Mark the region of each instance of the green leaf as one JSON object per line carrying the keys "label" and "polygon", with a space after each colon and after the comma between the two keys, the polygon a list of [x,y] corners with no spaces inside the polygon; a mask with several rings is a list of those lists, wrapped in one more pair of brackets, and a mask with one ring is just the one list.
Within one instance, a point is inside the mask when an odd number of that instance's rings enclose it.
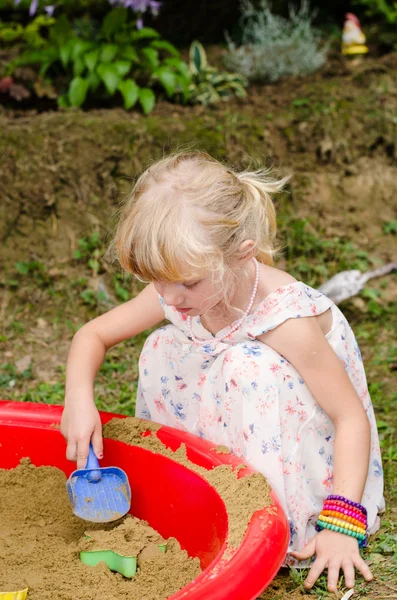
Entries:
{"label": "green leaf", "polygon": [[29,274],[30,269],[29,267],[29,263],[25,262],[15,262],[15,266],[17,270],[21,275],[25,275]]}
{"label": "green leaf", "polygon": [[163,68],[158,69],[154,74],[162,84],[167,94],[170,98],[174,95],[176,87],[176,83],[177,81],[176,76],[171,70],[166,67],[161,67]]}
{"label": "green leaf", "polygon": [[397,220],[392,220],[385,222],[383,225],[383,231],[387,234],[397,234]]}
{"label": "green leaf", "polygon": [[85,69],[85,65],[82,58],[80,57],[78,57],[74,60],[73,65],[73,72],[74,76],[78,76],[82,74]]}
{"label": "green leaf", "polygon": [[92,44],[90,42],[77,38],[71,42],[72,47],[71,52],[71,56],[73,60],[74,60],[92,48]]}
{"label": "green leaf", "polygon": [[51,39],[59,43],[65,42],[71,37],[73,29],[72,25],[66,15],[61,15],[56,18],[54,26],[50,30],[50,39]]}
{"label": "green leaf", "polygon": [[192,75],[186,62],[185,62],[181,59],[173,58],[175,57],[171,57],[164,60],[163,64],[171,66],[175,68],[181,75],[190,80],[192,77]]}
{"label": "green leaf", "polygon": [[101,50],[100,61],[103,63],[110,63],[116,55],[118,51],[118,46],[113,44],[106,44],[102,45]]}
{"label": "green leaf", "polygon": [[110,64],[100,64],[97,68],[97,72],[101,78],[109,94],[113,95],[117,89],[120,81],[120,77],[117,70],[114,65]]}
{"label": "green leaf", "polygon": [[105,35],[108,39],[114,34],[121,30],[125,24],[127,20],[127,9],[124,7],[118,7],[111,10],[105,17],[102,24],[102,30]]}
{"label": "green leaf", "polygon": [[71,57],[72,47],[72,40],[69,41],[69,42],[61,46],[60,50],[59,51],[60,56],[63,66],[66,67]]}
{"label": "green leaf", "polygon": [[189,99],[190,95],[189,85],[189,81],[184,78],[183,76],[177,75],[176,76],[176,83],[177,81],[176,93],[182,93],[183,103],[186,103]]}
{"label": "green leaf", "polygon": [[207,76],[207,80],[211,82],[211,84],[215,86],[217,85],[224,84],[226,81],[225,73],[214,73],[216,74],[211,74],[208,78]]}
{"label": "green leaf", "polygon": [[116,69],[121,78],[128,74],[131,68],[131,62],[129,61],[124,61],[120,60],[113,63],[113,65]]}
{"label": "green leaf", "polygon": [[57,102],[59,107],[62,108],[66,108],[70,107],[70,104],[69,99],[67,94],[62,94],[64,95],[59,96]]}
{"label": "green leaf", "polygon": [[96,50],[92,50],[92,51],[85,54],[83,58],[84,62],[85,65],[90,72],[93,72],[98,61],[99,54],[99,50],[97,48]]}
{"label": "green leaf", "polygon": [[135,62],[139,62],[139,58],[138,54],[135,49],[131,46],[127,46],[123,51],[122,54],[122,58],[128,60]]}
{"label": "green leaf", "polygon": [[151,42],[150,46],[158,50],[164,50],[170,53],[173,57],[177,57],[177,59],[180,55],[180,54],[176,47],[172,44],[171,43],[164,40],[158,40],[156,39]]}
{"label": "green leaf", "polygon": [[122,95],[124,100],[124,108],[127,110],[133,107],[138,99],[139,95],[139,88],[135,81],[131,79],[127,79],[119,83],[118,88]]}
{"label": "green leaf", "polygon": [[294,107],[300,107],[307,106],[309,103],[309,99],[305,98],[299,99],[299,98],[293,100],[292,105]]}
{"label": "green leaf", "polygon": [[154,92],[148,88],[141,88],[139,91],[139,101],[145,114],[149,114],[153,109],[155,105],[156,99]]}
{"label": "green leaf", "polygon": [[160,37],[160,34],[155,30],[151,28],[145,27],[144,28],[134,31],[131,35],[131,40],[134,41],[143,39],[158,38]]}
{"label": "green leaf", "polygon": [[142,55],[146,58],[150,66],[153,70],[157,68],[159,66],[159,62],[158,51],[152,48],[144,48],[142,51]]}
{"label": "green leaf", "polygon": [[116,280],[115,279],[114,284],[115,290],[117,297],[121,300],[125,302],[129,300],[130,298],[130,294],[128,290],[124,287]]}
{"label": "green leaf", "polygon": [[71,105],[79,107],[84,103],[88,90],[88,81],[80,77],[76,77],[71,81],[68,92],[68,97]]}
{"label": "green leaf", "polygon": [[59,47],[65,45],[70,38],[74,36],[73,28],[71,24],[65,15],[61,15],[55,20],[55,24],[50,28],[49,33],[49,39],[53,42]]}
{"label": "green leaf", "polygon": [[88,74],[87,80],[89,88],[93,91],[96,91],[99,86],[101,82],[101,80],[99,76],[94,72]]}
{"label": "green leaf", "polygon": [[201,43],[197,41],[193,41],[190,47],[189,54],[189,65],[190,69],[194,74],[198,74],[203,71],[205,71],[208,65],[207,60],[206,53]]}
{"label": "green leaf", "polygon": [[48,69],[50,68],[52,63],[51,62],[47,62],[43,64],[40,69],[39,72],[40,77],[44,78]]}

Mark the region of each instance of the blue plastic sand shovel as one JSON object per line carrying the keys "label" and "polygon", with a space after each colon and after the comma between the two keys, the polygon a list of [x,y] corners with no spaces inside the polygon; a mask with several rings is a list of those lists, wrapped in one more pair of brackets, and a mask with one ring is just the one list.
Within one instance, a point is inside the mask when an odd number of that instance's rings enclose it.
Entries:
{"label": "blue plastic sand shovel", "polygon": [[90,443],[89,455],[85,469],[75,470],[70,476],[66,484],[69,497],[75,515],[87,521],[96,522],[107,522],[119,519],[129,511],[131,502],[131,491],[127,475],[122,469],[114,467],[101,468]]}

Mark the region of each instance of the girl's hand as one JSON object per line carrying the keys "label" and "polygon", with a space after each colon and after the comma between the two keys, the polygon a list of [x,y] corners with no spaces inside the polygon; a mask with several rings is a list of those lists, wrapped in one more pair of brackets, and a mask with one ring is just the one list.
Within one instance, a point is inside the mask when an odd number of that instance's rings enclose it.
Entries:
{"label": "girl's hand", "polygon": [[311,567],[305,582],[305,588],[311,588],[327,566],[328,568],[328,591],[332,592],[336,592],[340,569],[342,568],[345,579],[345,583],[348,588],[354,587],[355,577],[355,568],[362,574],[367,581],[371,581],[373,577],[369,568],[360,555],[357,539],[347,535],[329,530],[324,529],[312,538],[312,539],[301,552],[292,552],[291,555],[298,560],[306,560],[315,554],[316,558]]}
{"label": "girl's hand", "polygon": [[103,457],[103,448],[102,427],[99,412],[93,401],[81,402],[66,399],[60,429],[67,442],[67,447],[66,456],[68,460],[77,461],[77,469],[84,469],[86,466],[90,441],[92,442],[94,453],[99,460]]}

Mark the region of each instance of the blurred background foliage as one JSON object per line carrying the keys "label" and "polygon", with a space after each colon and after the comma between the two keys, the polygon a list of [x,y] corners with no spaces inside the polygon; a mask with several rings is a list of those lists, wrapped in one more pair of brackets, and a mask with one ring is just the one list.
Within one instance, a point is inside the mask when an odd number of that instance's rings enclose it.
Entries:
{"label": "blurred background foliage", "polygon": [[[226,30],[237,39],[241,31],[239,20],[241,13],[241,4],[240,0],[191,0],[163,0],[159,14],[155,17],[148,14],[145,18],[145,25],[156,28],[163,37],[180,46],[188,46],[193,39],[198,39],[203,43],[215,43],[224,42]],[[331,3],[325,3],[321,0],[311,0],[310,5],[316,14],[315,22],[325,28],[342,27],[345,13],[353,11],[365,22],[378,23],[380,27],[395,24],[397,20],[397,9],[394,0],[335,0]],[[59,0],[53,3],[49,0],[39,2],[39,6],[56,4],[67,16],[75,18],[81,17],[88,12],[95,18],[101,19],[109,9],[109,3],[105,0]],[[27,22],[29,17],[30,0],[22,0],[16,8],[13,0],[0,0],[0,18],[9,21],[16,19]],[[273,0],[270,5],[273,12],[287,17],[290,7],[298,8],[301,4],[299,0]]]}

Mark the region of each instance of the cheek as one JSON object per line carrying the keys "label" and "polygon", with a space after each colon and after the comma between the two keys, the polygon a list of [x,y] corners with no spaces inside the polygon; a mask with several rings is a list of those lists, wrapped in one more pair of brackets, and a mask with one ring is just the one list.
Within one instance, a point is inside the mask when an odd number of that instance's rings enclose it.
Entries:
{"label": "cheek", "polygon": [[197,298],[201,308],[206,309],[210,308],[216,304],[222,299],[223,295],[222,286],[220,285],[214,286],[211,284],[209,284],[204,287],[197,294]]}

